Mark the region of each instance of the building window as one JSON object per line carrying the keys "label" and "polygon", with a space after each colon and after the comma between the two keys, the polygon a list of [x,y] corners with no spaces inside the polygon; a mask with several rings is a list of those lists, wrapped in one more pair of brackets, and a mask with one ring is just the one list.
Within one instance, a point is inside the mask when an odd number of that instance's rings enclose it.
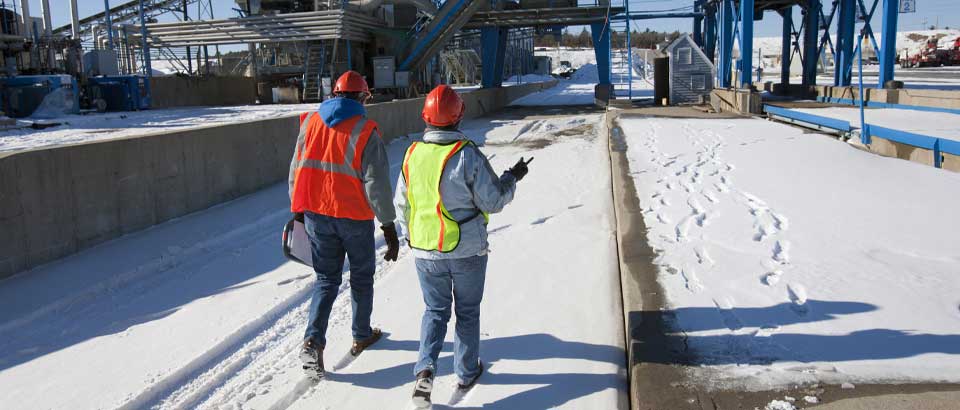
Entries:
{"label": "building window", "polygon": [[682,65],[688,65],[692,64],[692,49],[688,47],[686,48],[682,48],[678,49],[677,56],[678,62]]}
{"label": "building window", "polygon": [[693,74],[690,79],[691,85],[691,90],[706,90],[706,76],[703,74]]}

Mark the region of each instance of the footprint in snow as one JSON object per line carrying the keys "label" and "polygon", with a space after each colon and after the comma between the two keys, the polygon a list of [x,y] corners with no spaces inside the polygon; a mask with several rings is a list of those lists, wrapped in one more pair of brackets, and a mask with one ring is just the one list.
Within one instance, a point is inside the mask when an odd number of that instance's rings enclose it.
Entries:
{"label": "footprint in snow", "polygon": [[789,263],[789,255],[790,243],[785,240],[779,240],[774,244],[773,253],[773,260],[782,264],[786,264]]}
{"label": "footprint in snow", "polygon": [[764,275],[761,280],[764,284],[771,287],[777,284],[780,280],[782,276],[782,271],[779,270],[775,270]]}
{"label": "footprint in snow", "polygon": [[707,264],[711,265],[715,262],[711,258],[706,248],[702,245],[699,245],[694,248],[695,255],[697,256],[699,264]]}
{"label": "footprint in snow", "polygon": [[662,214],[658,213],[657,216],[658,221],[664,224],[670,224],[670,219],[666,216]]}
{"label": "footprint in snow", "polygon": [[805,287],[801,284],[790,283],[787,288],[788,292],[788,296],[791,302],[791,308],[797,315],[806,315],[809,311],[809,307],[807,304],[807,293]]}
{"label": "footprint in snow", "polygon": [[701,292],[704,288],[697,275],[695,271],[691,267],[686,267],[681,270],[681,275],[684,279],[686,288],[693,293],[697,293]]}
{"label": "footprint in snow", "polygon": [[729,330],[734,331],[742,329],[743,325],[734,310],[734,300],[728,296],[721,299],[712,299],[721,317],[724,324]]}

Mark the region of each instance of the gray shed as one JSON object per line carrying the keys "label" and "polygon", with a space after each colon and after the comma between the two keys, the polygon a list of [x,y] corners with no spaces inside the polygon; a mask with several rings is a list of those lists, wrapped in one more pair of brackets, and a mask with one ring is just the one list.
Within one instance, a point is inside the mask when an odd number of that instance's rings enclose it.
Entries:
{"label": "gray shed", "polygon": [[689,34],[684,34],[671,43],[666,49],[666,53],[669,57],[670,87],[669,100],[671,104],[682,104],[699,103],[708,97],[714,85],[715,73],[715,68],[709,59],[695,43]]}

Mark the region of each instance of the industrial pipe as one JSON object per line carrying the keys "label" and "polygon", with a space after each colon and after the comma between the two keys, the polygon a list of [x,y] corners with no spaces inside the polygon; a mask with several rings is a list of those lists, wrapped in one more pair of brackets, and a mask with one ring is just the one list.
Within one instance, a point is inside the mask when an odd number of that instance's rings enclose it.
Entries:
{"label": "industrial pipe", "polygon": [[432,16],[437,12],[437,7],[432,1],[428,0],[352,0],[350,3],[359,7],[363,11],[367,13],[371,13],[381,6],[383,3],[394,4],[403,4],[403,3],[415,6],[419,10],[424,12]]}
{"label": "industrial pipe", "polygon": [[70,0],[71,21],[72,35],[73,39],[78,40],[80,39],[80,30],[78,10],[77,0]]}

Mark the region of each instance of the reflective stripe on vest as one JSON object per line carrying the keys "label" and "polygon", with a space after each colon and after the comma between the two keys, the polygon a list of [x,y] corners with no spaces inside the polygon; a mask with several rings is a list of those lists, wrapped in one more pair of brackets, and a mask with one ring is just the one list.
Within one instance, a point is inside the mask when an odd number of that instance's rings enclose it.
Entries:
{"label": "reflective stripe on vest", "polygon": [[334,127],[327,126],[316,112],[301,117],[301,127],[291,167],[291,211],[297,213],[307,211],[328,216],[358,220],[374,220],[374,215],[367,200],[363,182],[362,153],[370,138],[375,138],[376,124],[363,117],[349,119]]}
{"label": "reflective stripe on vest", "polygon": [[[310,168],[347,175],[362,180],[362,176],[359,170],[353,168],[356,152],[356,146],[362,134],[362,132],[368,120],[362,117],[354,126],[347,144],[342,162],[337,163],[311,159],[301,153],[305,139],[299,140],[297,145],[296,150],[300,159],[296,167],[298,171],[302,168]],[[310,121],[306,121],[307,129]],[[305,128],[302,132],[306,132]]]}
{"label": "reflective stripe on vest", "polygon": [[442,145],[430,143],[414,142],[408,149],[405,156],[402,169],[407,188],[407,199],[410,210],[407,229],[411,247],[422,250],[448,252],[455,250],[460,241],[460,224],[473,219],[473,217],[460,221],[454,220],[443,204],[440,189],[440,184],[444,169],[450,158],[471,142],[465,140],[461,140],[454,143]]}

